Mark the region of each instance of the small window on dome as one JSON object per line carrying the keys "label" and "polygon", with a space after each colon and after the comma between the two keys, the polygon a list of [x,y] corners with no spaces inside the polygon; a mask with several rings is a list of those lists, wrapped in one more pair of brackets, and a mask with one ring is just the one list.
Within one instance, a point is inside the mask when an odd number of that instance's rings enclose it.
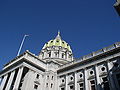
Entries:
{"label": "small window on dome", "polygon": [[62,42],[63,44],[65,43],[63,42]]}
{"label": "small window on dome", "polygon": [[50,42],[53,43],[53,41]]}
{"label": "small window on dome", "polygon": [[66,45],[69,46],[69,44]]}
{"label": "small window on dome", "polygon": [[58,39],[57,42],[59,42]]}

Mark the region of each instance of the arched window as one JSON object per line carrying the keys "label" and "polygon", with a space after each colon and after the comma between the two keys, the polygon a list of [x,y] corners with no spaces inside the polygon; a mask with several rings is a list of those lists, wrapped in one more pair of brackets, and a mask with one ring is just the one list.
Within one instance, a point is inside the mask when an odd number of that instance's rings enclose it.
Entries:
{"label": "arched window", "polygon": [[55,58],[59,57],[58,56],[58,53],[57,52],[53,53],[55,54]]}
{"label": "arched window", "polygon": [[67,50],[65,53],[65,59],[67,59]]}
{"label": "arched window", "polygon": [[51,79],[52,81],[53,79],[53,75]]}
{"label": "arched window", "polygon": [[62,58],[64,58],[64,53],[62,53]]}
{"label": "arched window", "polygon": [[50,53],[49,51],[48,56],[51,57],[51,52]]}
{"label": "arched window", "polygon": [[53,84],[51,84],[51,89],[53,86]]}

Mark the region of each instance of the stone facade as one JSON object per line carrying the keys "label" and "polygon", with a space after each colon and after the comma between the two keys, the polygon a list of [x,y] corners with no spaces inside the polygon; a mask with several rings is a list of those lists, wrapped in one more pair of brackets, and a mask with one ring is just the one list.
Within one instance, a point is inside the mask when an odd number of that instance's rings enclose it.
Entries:
{"label": "stone facade", "polygon": [[46,43],[38,56],[35,55],[28,51],[28,50],[19,56],[18,56],[6,64],[3,69],[0,73],[0,90],[120,90],[120,66],[119,68],[120,60],[120,43],[118,42],[110,46],[97,51],[92,53],[88,55],[86,55],[78,59],[74,59],[70,45],[61,39],[60,34],[59,32],[57,36],[54,40],[51,40],[47,43]]}

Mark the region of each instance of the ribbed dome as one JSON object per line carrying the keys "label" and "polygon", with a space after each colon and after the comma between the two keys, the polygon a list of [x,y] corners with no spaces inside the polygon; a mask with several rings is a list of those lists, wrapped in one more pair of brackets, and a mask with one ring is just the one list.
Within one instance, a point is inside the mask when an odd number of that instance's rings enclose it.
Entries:
{"label": "ribbed dome", "polygon": [[69,44],[65,42],[65,41],[61,39],[60,34],[60,32],[58,32],[58,34],[56,38],[47,42],[44,46],[43,49],[45,49],[47,47],[56,46],[60,46],[64,48],[66,48],[70,51],[72,52],[72,51]]}

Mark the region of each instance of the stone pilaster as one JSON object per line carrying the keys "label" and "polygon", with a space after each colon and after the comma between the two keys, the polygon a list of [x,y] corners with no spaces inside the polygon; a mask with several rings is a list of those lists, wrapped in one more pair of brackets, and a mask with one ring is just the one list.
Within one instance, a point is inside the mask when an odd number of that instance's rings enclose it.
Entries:
{"label": "stone pilaster", "polygon": [[75,72],[75,90],[77,90],[77,72]]}
{"label": "stone pilaster", "polygon": [[96,80],[97,88],[96,86],[97,90],[101,90],[100,86],[101,84],[99,75],[99,71],[97,65],[95,65],[95,75],[96,73],[95,77],[96,75]]}
{"label": "stone pilaster", "polygon": [[68,90],[68,75],[66,75],[66,79],[65,86],[65,90]]}
{"label": "stone pilaster", "polygon": [[84,76],[85,86],[85,90],[89,90],[89,84],[87,78],[88,80],[88,76],[87,71],[88,70],[84,69],[84,74],[85,78]]}

